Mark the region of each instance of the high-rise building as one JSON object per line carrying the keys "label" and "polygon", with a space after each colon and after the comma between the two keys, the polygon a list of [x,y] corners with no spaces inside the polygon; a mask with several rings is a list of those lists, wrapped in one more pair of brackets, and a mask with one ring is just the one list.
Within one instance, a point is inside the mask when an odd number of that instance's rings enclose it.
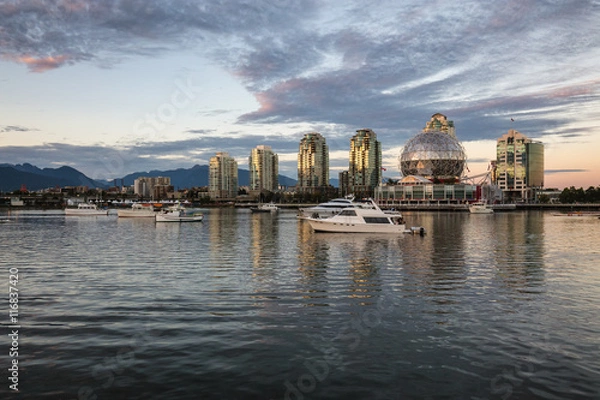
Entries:
{"label": "high-rise building", "polygon": [[238,188],[238,163],[226,152],[218,152],[216,155],[210,158],[209,169],[209,196],[213,199],[233,199],[237,196]]}
{"label": "high-rise building", "polygon": [[298,180],[297,187],[299,191],[307,192],[320,191],[329,186],[329,150],[324,137],[320,133],[312,132],[304,135],[300,142],[298,157]]}
{"label": "high-rise building", "polygon": [[349,182],[348,171],[346,170],[347,171],[342,171],[338,173],[338,184],[339,194],[342,196],[346,196],[352,194],[349,187]]}
{"label": "high-rise building", "polygon": [[169,187],[171,183],[170,177],[162,177],[139,177],[134,180],[134,194],[135,194],[144,198],[154,198],[158,200],[159,196],[155,196],[155,188],[160,186],[163,187]]}
{"label": "high-rise building", "polygon": [[278,156],[272,150],[270,146],[260,145],[253,149],[249,158],[249,182],[250,190],[262,192],[264,190],[274,192],[278,189]]}
{"label": "high-rise building", "polygon": [[374,188],[380,184],[382,176],[382,155],[381,144],[377,139],[376,133],[369,129],[360,129],[351,139],[350,144],[349,161],[348,180],[349,190],[357,196],[372,196]]}
{"label": "high-rise building", "polygon": [[544,181],[544,147],[542,143],[531,140],[521,133],[512,129],[497,140],[497,147],[496,149],[497,157],[492,177],[493,182],[502,190],[504,199],[517,200],[523,200],[527,201],[535,197],[535,190],[543,189]]}
{"label": "high-rise building", "polygon": [[446,116],[440,113],[436,113],[430,118],[422,132],[442,132],[456,138],[454,123],[452,120],[448,120]]}

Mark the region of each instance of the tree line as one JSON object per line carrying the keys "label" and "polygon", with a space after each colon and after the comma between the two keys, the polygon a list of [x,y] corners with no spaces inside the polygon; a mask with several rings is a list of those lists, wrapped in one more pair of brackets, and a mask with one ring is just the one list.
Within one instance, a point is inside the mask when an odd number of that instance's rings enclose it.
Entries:
{"label": "tree line", "polygon": [[585,190],[582,188],[578,188],[578,189],[573,186],[568,188],[564,188],[559,197],[559,201],[564,204],[583,203],[600,203],[600,187],[590,187]]}

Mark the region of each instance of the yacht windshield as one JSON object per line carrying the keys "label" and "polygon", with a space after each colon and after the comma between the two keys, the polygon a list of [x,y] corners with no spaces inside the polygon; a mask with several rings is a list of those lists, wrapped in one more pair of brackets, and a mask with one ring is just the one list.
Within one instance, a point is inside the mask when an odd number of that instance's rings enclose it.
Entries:
{"label": "yacht windshield", "polygon": [[339,215],[342,216],[356,216],[356,214],[355,210],[351,209],[345,209],[341,211]]}

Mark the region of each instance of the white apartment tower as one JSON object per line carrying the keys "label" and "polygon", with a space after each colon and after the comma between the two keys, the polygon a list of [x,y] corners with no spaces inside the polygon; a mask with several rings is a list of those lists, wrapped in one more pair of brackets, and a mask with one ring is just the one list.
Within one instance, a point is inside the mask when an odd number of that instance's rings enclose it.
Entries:
{"label": "white apartment tower", "polygon": [[260,145],[253,149],[249,158],[249,180],[250,190],[262,192],[264,190],[274,192],[278,189],[278,156],[272,150],[270,146]]}
{"label": "white apartment tower", "polygon": [[216,155],[210,158],[209,169],[209,195],[211,199],[235,199],[238,192],[238,163],[226,152],[218,152]]}
{"label": "white apartment tower", "polygon": [[533,141],[523,134],[513,129],[504,135],[497,140],[496,153],[497,157],[492,178],[493,182],[503,191],[504,198],[509,200],[516,201],[522,200],[528,201],[534,198],[534,192],[542,188],[544,184],[544,147],[541,142]]}
{"label": "white apartment tower", "polygon": [[329,153],[328,146],[324,137],[320,134],[316,132],[312,132],[304,135],[300,142],[298,156],[298,180],[297,187],[299,191],[310,192],[328,187],[329,183]]}
{"label": "white apartment tower", "polygon": [[377,139],[376,133],[369,129],[360,129],[351,139],[349,157],[348,184],[350,192],[358,196],[372,196],[374,189],[380,184],[382,177],[382,155],[381,144]]}

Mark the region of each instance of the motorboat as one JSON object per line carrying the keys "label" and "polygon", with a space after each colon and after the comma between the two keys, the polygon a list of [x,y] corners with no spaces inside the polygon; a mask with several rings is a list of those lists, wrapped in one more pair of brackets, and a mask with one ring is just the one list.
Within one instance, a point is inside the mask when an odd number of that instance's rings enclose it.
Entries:
{"label": "motorboat", "polygon": [[134,203],[131,208],[121,209],[117,210],[118,217],[137,218],[154,218],[156,213],[152,204],[140,203]]}
{"label": "motorboat", "polygon": [[[306,218],[314,231],[319,232],[354,233],[413,233],[413,229],[407,230],[401,213],[391,214],[383,212],[371,198],[368,207],[347,207],[335,215],[327,218],[310,217]],[[424,234],[424,229],[413,227]]]}
{"label": "motorboat", "polygon": [[261,204],[257,207],[251,207],[251,211],[254,213],[267,213],[276,212],[280,209],[273,203],[263,203],[265,204]]}
{"label": "motorboat", "polygon": [[155,222],[195,222],[202,221],[204,217],[203,213],[193,210],[188,210],[183,207],[179,207],[175,206],[167,209],[162,212],[155,214]]}
{"label": "motorboat", "polygon": [[64,211],[65,215],[70,216],[89,216],[104,215],[108,215],[108,209],[100,209],[96,204],[92,203],[79,203],[76,208],[67,207]]}
{"label": "motorboat", "polygon": [[10,202],[11,207],[22,207],[24,206],[24,202],[21,198],[17,197],[11,197]]}
{"label": "motorboat", "polygon": [[476,201],[478,202],[471,203],[469,206],[469,212],[473,214],[490,214],[494,212],[491,206],[486,203],[482,201]]}
{"label": "motorboat", "polygon": [[326,202],[320,203],[316,206],[304,208],[299,208],[299,216],[305,218],[328,218],[340,213],[343,209],[361,207],[360,203],[355,203],[352,198],[337,198]]}

